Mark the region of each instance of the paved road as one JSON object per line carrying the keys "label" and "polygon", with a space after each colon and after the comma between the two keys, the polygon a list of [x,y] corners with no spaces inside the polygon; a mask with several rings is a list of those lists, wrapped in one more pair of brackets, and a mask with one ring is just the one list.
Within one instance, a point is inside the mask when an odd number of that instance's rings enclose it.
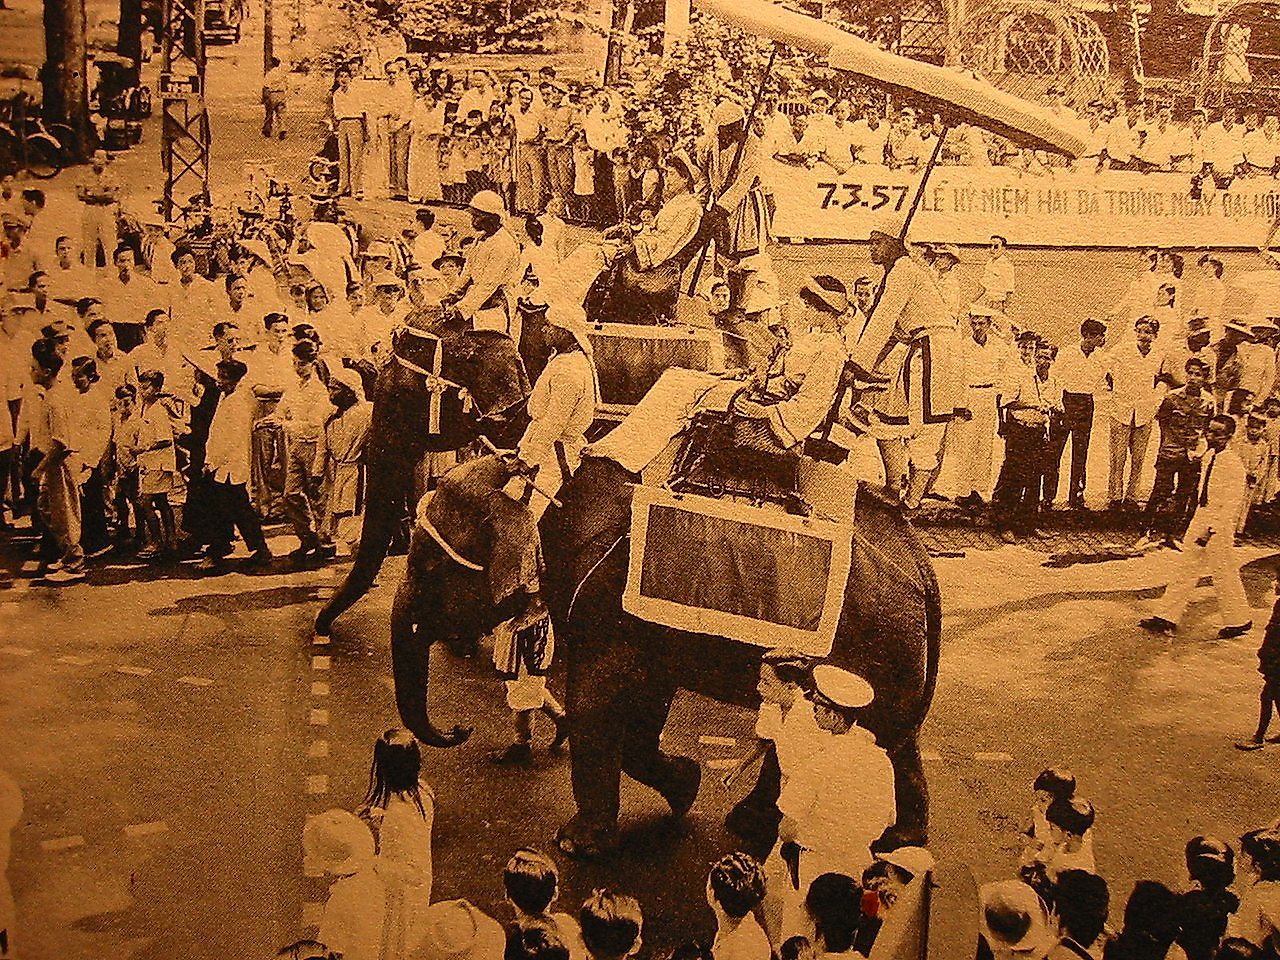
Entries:
{"label": "paved road", "polygon": [[[23,786],[28,806],[15,836],[12,875],[29,958],[265,955],[309,928],[324,883],[302,876],[298,837],[306,813],[360,802],[373,738],[394,722],[386,641],[389,596],[404,561],[392,559],[373,595],[339,624],[331,644],[316,644],[308,629],[313,610],[344,567],[199,578],[186,566],[154,575],[112,566],[97,570],[86,584],[59,589],[29,584],[8,544],[5,566],[16,569],[15,586],[1,593],[0,728],[15,732],[0,749],[0,762]],[[1204,830],[1230,836],[1275,815],[1276,753],[1240,754],[1229,746],[1254,720],[1256,635],[1227,643],[1209,640],[1211,608],[1200,608],[1187,634],[1172,641],[1150,639],[1133,625],[1161,574],[1151,559],[1061,570],[1039,569],[1040,554],[1009,548],[938,563],[946,607],[943,672],[925,735],[937,850],[970,863],[981,878],[1005,876],[1013,864],[1031,776],[1048,764],[1070,764],[1100,811],[1097,848],[1101,868],[1126,894],[1128,879],[1151,875],[1178,882],[1181,843]],[[436,792],[436,896],[466,896],[496,910],[501,863],[520,844],[546,844],[571,809],[567,759],[542,754],[530,772],[497,770],[483,756],[507,736],[501,690],[484,659],[461,661],[440,649],[432,654],[436,722],[476,724],[477,732],[462,749],[429,752],[426,775]],[[747,751],[749,716],[684,694],[667,729],[668,748],[707,761],[703,792],[683,830],[670,831],[660,800],[632,784],[625,792],[627,844],[614,862],[588,866],[565,864],[565,899],[572,904],[600,885],[617,885],[640,894],[652,918],[645,937],[653,950],[711,931],[701,895],[704,866],[729,845],[720,822],[732,799],[716,782],[720,762]],[[1261,618],[1270,604],[1275,560],[1261,551],[1246,580]]]}

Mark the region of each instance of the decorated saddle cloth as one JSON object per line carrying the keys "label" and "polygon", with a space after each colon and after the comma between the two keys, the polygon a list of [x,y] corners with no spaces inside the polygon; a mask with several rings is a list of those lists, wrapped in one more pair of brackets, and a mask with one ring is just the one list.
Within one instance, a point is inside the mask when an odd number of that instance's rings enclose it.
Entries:
{"label": "decorated saddle cloth", "polygon": [[696,371],[721,370],[725,367],[724,335],[718,330],[685,326],[669,327],[640,324],[598,323],[591,326],[588,331],[600,377],[601,404],[603,413],[623,414],[643,399],[667,371],[674,368]]}
{"label": "decorated saddle cloth", "polygon": [[725,410],[741,384],[694,370],[667,369],[654,387],[617,428],[584,450],[584,456],[608,458],[644,479],[633,491],[628,578],[623,599],[624,610],[639,618],[673,628],[720,636],[760,646],[790,645],[818,658],[828,655],[841,614],[852,559],[854,477],[829,465],[800,461],[800,492],[809,502],[821,505],[813,517],[796,517],[779,509],[664,490],[672,451],[694,414],[701,409]]}
{"label": "decorated saddle cloth", "polygon": [[535,596],[540,590],[541,552],[537,527],[528,508],[502,492],[509,474],[495,456],[490,455],[458,466],[444,474],[436,489],[422,498],[416,512],[416,525],[430,536],[453,561],[471,570],[485,574],[493,604],[502,603],[518,591]]}

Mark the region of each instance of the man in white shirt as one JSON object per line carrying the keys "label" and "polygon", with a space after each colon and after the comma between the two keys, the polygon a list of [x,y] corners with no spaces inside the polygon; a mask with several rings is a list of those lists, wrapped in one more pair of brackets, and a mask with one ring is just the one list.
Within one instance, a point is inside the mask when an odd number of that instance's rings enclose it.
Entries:
{"label": "man in white shirt", "polygon": [[196,347],[202,346],[205,333],[211,325],[209,320],[217,314],[218,295],[213,283],[198,274],[196,256],[189,246],[179,245],[170,258],[178,273],[178,279],[168,285],[169,311],[173,326],[172,333],[183,346]]}
{"label": "man in white shirt", "polygon": [[1153,304],[1162,276],[1159,271],[1161,251],[1153,246],[1142,250],[1138,255],[1139,272],[1129,284],[1125,293],[1110,316],[1127,324],[1130,319],[1147,312]]}
{"label": "man in white shirt", "polygon": [[1048,453],[1047,447],[1051,420],[1061,415],[1061,386],[1050,370],[1056,350],[1049,342],[1037,339],[1035,343],[1034,365],[1013,364],[1003,386],[1000,399],[1004,420],[1005,458],[992,502],[992,523],[1005,543],[1015,542],[1017,535],[1035,533],[1041,501],[1041,489]]}
{"label": "man in white shirt", "polygon": [[1216,185],[1220,188],[1227,186],[1239,167],[1244,161],[1244,150],[1243,139],[1245,131],[1235,108],[1228,106],[1223,109],[1221,119],[1207,128],[1207,136],[1210,144],[1207,153]]}
{"label": "man in white shirt", "polygon": [[284,428],[287,461],[284,498],[285,510],[299,540],[299,547],[290,553],[290,558],[299,561],[313,555],[321,559],[332,559],[337,550],[329,540],[328,526],[322,523],[322,485],[324,460],[323,427],[333,408],[327,389],[316,373],[318,350],[311,341],[303,340],[293,346],[295,378],[286,390],[270,420]]}
{"label": "man in white shirt", "polygon": [[998,307],[1003,312],[1007,312],[1015,289],[1015,275],[1014,266],[1007,253],[1007,239],[1000,235],[992,235],[990,239],[989,256],[980,281],[980,285],[988,304]]}
{"label": "man in white shirt", "polygon": [[883,165],[885,158],[885,149],[889,134],[889,128],[882,118],[878,106],[874,103],[869,103],[863,107],[861,118],[852,124],[849,139],[855,162],[868,164]]}
{"label": "man in white shirt", "polygon": [[1267,115],[1260,129],[1255,130],[1244,137],[1243,142],[1245,160],[1250,174],[1273,174],[1280,166],[1280,120],[1274,115]]}
{"label": "man in white shirt", "polygon": [[1237,522],[1247,503],[1247,484],[1244,463],[1232,448],[1231,441],[1236,429],[1236,420],[1228,415],[1218,415],[1211,420],[1207,434],[1208,451],[1203,458],[1197,505],[1183,541],[1184,547],[1176,573],[1171,577],[1153,615],[1141,621],[1141,626],[1153,632],[1166,633],[1176,630],[1189,606],[1193,593],[1202,576],[1210,573],[1219,603],[1223,625],[1218,634],[1218,638],[1229,639],[1243,635],[1253,627],[1251,609],[1242,585],[1234,544]]}
{"label": "man in white shirt", "polygon": [[896,819],[894,770],[886,752],[876,744],[874,734],[857,724],[862,712],[874,699],[874,690],[865,679],[833,665],[823,664],[813,670],[813,688],[809,695],[818,727],[832,735],[784,785],[777,804],[784,817],[779,828],[779,845],[770,860],[780,859],[798,884],[786,883],[783,890],[767,894],[766,904],[782,899],[781,939],[813,929],[804,916],[803,900],[813,880],[829,871],[857,877],[872,860],[870,847]]}
{"label": "man in white shirt", "polygon": [[283,64],[279,57],[273,57],[270,62],[270,67],[263,76],[262,99],[264,118],[262,136],[268,138],[276,137],[283,141],[287,135],[286,115],[290,68]]}
{"label": "man in white shirt", "polygon": [[217,365],[218,387],[222,394],[211,423],[206,443],[205,468],[212,481],[209,490],[215,502],[209,520],[210,541],[198,569],[205,573],[218,571],[231,553],[234,531],[238,531],[251,553],[249,566],[265,566],[271,560],[271,553],[266,543],[259,518],[250,503],[248,490],[251,474],[254,398],[251,392],[240,387],[248,368],[238,359],[223,359]]}
{"label": "man in white shirt", "polygon": [[1203,316],[1207,321],[1214,341],[1221,337],[1223,331],[1222,308],[1226,295],[1226,286],[1222,279],[1224,268],[1223,262],[1217,257],[1211,254],[1204,254],[1198,259],[1199,278],[1190,300],[1190,314]]}
{"label": "man in white shirt", "polygon": [[406,199],[408,190],[408,169],[411,138],[411,122],[415,105],[412,85],[407,75],[408,60],[401,57],[387,63],[385,69],[388,83],[379,97],[379,113],[388,118],[389,143],[387,148],[389,156],[389,189],[393,199]]}
{"label": "man in white shirt", "polygon": [[[1108,494],[1110,508],[1118,509],[1122,506],[1137,509],[1137,491],[1152,430],[1152,421],[1167,387],[1156,381],[1162,364],[1162,354],[1153,347],[1160,328],[1152,317],[1142,316],[1134,324],[1135,338],[1127,338],[1113,348],[1104,363],[1103,372],[1110,394],[1110,464]],[[1130,468],[1127,487],[1123,481],[1126,459]]]}
{"label": "man in white shirt", "polygon": [[[520,89],[516,103],[510,113],[515,135],[515,154],[516,210],[523,213],[536,214],[541,212],[547,197],[547,175],[542,108],[535,103],[534,91],[526,87]],[[434,258],[416,260],[419,264],[429,267]]]}
{"label": "man in white shirt", "polygon": [[120,244],[113,252],[114,274],[100,286],[102,302],[109,316],[118,322],[141,323],[147,312],[163,305],[164,295],[156,283],[137,272],[134,249],[126,244]]}
{"label": "man in white shirt", "polygon": [[331,104],[339,150],[339,196],[363,197],[363,159],[366,127],[364,99],[354,84],[350,67],[339,66],[334,73],[338,86],[332,93]]}
{"label": "man in white shirt", "polygon": [[1049,504],[1056,500],[1060,462],[1069,437],[1071,441],[1071,465],[1067,495],[1067,508],[1079,510],[1085,507],[1086,470],[1095,406],[1095,395],[1105,389],[1102,348],[1105,344],[1107,327],[1100,321],[1089,317],[1080,326],[1080,342],[1063,350],[1056,362],[1056,371],[1063,393],[1063,414],[1056,429],[1051,429],[1049,459],[1053,469],[1046,471],[1044,501]]}
{"label": "man in white shirt", "polygon": [[1004,342],[991,334],[992,308],[982,304],[974,304],[969,309],[969,335],[960,338],[960,352],[965,385],[964,411],[951,423],[947,454],[956,460],[957,503],[975,510],[984,506],[991,487],[993,447],[997,424],[996,398],[1008,366],[1018,362],[1010,353]]}

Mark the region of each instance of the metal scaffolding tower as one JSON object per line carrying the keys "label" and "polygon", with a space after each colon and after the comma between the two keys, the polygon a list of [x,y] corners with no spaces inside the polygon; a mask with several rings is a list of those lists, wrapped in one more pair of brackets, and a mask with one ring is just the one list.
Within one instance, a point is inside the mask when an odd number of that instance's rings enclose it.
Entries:
{"label": "metal scaffolding tower", "polygon": [[173,221],[175,209],[185,206],[192,197],[199,196],[207,206],[209,202],[210,125],[205,102],[204,0],[164,0],[160,94],[163,104],[163,119],[161,149],[165,180],[162,212],[166,220]]}

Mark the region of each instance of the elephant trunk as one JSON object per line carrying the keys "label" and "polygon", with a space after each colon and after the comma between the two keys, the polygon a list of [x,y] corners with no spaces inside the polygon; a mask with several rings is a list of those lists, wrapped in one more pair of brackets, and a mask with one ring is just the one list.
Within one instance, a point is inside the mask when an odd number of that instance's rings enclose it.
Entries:
{"label": "elephant trunk", "polygon": [[430,642],[419,633],[414,613],[415,587],[407,581],[398,589],[393,605],[391,618],[392,636],[392,663],[397,707],[403,724],[424,745],[443,748],[456,746],[466,741],[472,732],[470,727],[455,726],[447,733],[437,729],[431,720],[428,705]]}

